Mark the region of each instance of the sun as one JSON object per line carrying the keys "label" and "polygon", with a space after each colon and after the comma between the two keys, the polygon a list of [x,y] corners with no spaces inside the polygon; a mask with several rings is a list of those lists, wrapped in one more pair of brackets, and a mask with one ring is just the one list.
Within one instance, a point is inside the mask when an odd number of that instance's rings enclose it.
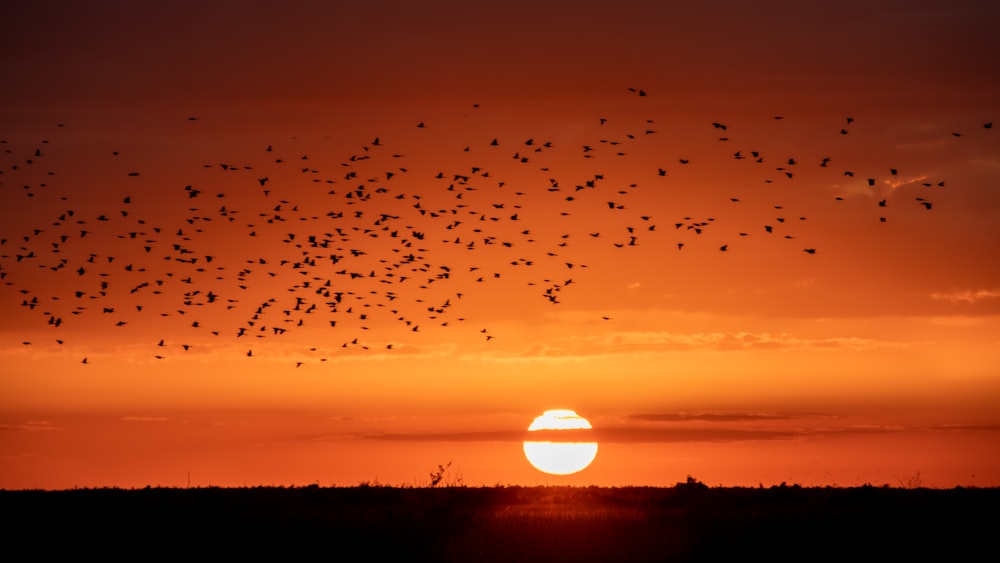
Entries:
{"label": "sun", "polygon": [[579,472],[588,467],[595,459],[598,449],[597,442],[580,440],[588,437],[589,431],[592,427],[589,421],[569,409],[547,410],[527,427],[529,432],[540,432],[539,437],[545,436],[548,440],[525,440],[523,446],[526,459],[537,469],[545,473],[556,475],[567,475]]}

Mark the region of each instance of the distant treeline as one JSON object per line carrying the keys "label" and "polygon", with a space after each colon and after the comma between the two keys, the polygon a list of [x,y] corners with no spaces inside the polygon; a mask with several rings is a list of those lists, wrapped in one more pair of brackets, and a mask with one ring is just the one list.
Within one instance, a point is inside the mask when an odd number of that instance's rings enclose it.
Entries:
{"label": "distant treeline", "polygon": [[972,560],[976,554],[995,552],[1000,488],[906,489],[885,487],[817,488],[778,486],[767,488],[711,488],[692,480],[673,487],[473,487],[407,488],[372,486],[326,488],[313,485],[307,487],[91,489],[56,491],[0,491],[0,527],[8,553],[27,553],[39,561],[65,552],[114,558],[270,556],[352,561],[718,561],[757,556],[786,561],[901,560]]}

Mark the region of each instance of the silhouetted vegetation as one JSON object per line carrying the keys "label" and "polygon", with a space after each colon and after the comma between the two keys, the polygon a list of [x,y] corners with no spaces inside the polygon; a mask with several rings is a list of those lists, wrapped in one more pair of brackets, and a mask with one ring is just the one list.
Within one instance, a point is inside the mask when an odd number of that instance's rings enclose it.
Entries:
{"label": "silhouetted vegetation", "polygon": [[0,491],[0,511],[7,550],[42,559],[71,547],[75,553],[140,559],[153,555],[196,557],[251,555],[300,555],[333,560],[483,561],[715,561],[764,555],[768,560],[825,561],[915,558],[922,560],[969,560],[975,552],[991,553],[1000,488],[912,489],[866,486],[850,488],[807,488],[783,485],[766,488],[711,488],[692,478],[671,488],[467,487],[400,488],[374,485],[344,488],[307,487],[92,489],[57,491]]}

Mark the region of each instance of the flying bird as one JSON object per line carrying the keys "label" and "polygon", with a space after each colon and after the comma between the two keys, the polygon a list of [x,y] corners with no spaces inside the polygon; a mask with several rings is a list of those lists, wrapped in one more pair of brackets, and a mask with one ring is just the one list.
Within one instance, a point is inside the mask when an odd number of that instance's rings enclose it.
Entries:
{"label": "flying bird", "polygon": [[[673,259],[687,261],[714,249],[730,250],[709,237],[750,237],[731,258],[738,261],[757,245],[772,245],[776,252],[795,252],[779,241],[806,237],[790,228],[805,219],[799,196],[830,173],[831,156],[818,159],[819,166],[793,175],[789,168],[802,162],[785,154],[775,171],[757,167],[772,145],[699,152],[697,170],[732,167],[732,183],[698,192],[666,167],[655,167],[659,180],[643,185],[655,165],[644,168],[638,155],[654,155],[669,162],[677,139],[651,119],[620,120],[597,117],[601,134],[583,131],[572,149],[544,139],[550,134],[536,124],[500,131],[456,130],[454,143],[419,152],[404,144],[407,136],[361,134],[371,143],[348,141],[321,156],[307,150],[304,138],[294,137],[301,163],[294,165],[251,148],[248,154],[225,150],[196,163],[187,187],[138,192],[113,191],[72,213],[23,171],[47,162],[57,149],[25,148],[24,159],[4,169],[4,175],[31,185],[22,190],[52,203],[44,223],[1,234],[0,277],[16,291],[25,314],[40,315],[52,330],[86,317],[98,327],[178,328],[145,345],[162,353],[143,358],[170,359],[162,349],[179,346],[186,352],[206,339],[281,342],[283,347],[323,332],[336,333],[336,353],[353,354],[370,349],[401,350],[404,346],[377,335],[370,343],[346,331],[391,334],[396,326],[416,338],[433,330],[464,331],[460,308],[474,297],[470,287],[483,288],[487,295],[506,295],[515,286],[528,286],[545,306],[559,306],[585,279],[561,281],[560,272],[587,268],[587,258],[603,259],[605,251],[636,252],[629,261],[656,259],[649,253],[667,243],[688,251]],[[900,174],[886,163],[850,162],[851,151],[823,145],[852,144],[856,140],[819,137],[813,146],[803,146],[800,155],[832,154],[847,167]],[[115,166],[111,174],[140,175],[145,183],[150,174],[123,151],[98,151]],[[756,209],[776,203],[785,203],[784,217],[765,218],[768,235],[781,223],[781,237],[757,237]],[[472,151],[470,147],[500,146],[499,134],[524,139],[513,156],[505,151]],[[747,187],[779,172],[792,182],[777,182],[758,194]],[[604,171],[583,166],[609,156],[621,158],[605,180]],[[675,241],[660,240],[653,217],[675,226]],[[685,215],[684,206],[696,205],[707,215],[722,202],[719,219]],[[712,121],[712,129],[696,129],[705,141],[729,129],[722,121]],[[268,347],[251,344],[245,356],[264,355]],[[424,120],[402,122],[402,128],[425,129]],[[733,214],[723,198],[738,204],[744,215]],[[628,87],[629,93],[644,97],[647,91]],[[836,208],[837,214],[852,213],[850,205]],[[487,123],[498,117],[483,108]],[[297,368],[319,357],[292,362]],[[944,188],[944,179],[924,183]],[[393,146],[391,156],[375,147]],[[920,199],[919,204],[930,211],[932,202]],[[487,343],[495,336],[482,329]]]}

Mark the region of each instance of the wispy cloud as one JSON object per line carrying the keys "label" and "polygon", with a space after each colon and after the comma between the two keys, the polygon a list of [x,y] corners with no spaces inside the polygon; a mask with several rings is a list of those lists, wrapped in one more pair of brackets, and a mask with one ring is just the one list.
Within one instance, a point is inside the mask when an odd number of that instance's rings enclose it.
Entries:
{"label": "wispy cloud", "polygon": [[20,424],[0,424],[0,431],[23,432],[51,431],[56,430],[61,430],[61,428],[48,421],[42,420],[38,421],[30,420]]}
{"label": "wispy cloud", "polygon": [[645,413],[625,415],[627,420],[651,422],[673,422],[696,421],[723,422],[756,421],[787,420],[795,417],[795,415],[770,413],[720,413],[716,412],[702,413],[691,413],[681,412],[679,413]]}
{"label": "wispy cloud", "polygon": [[905,345],[897,342],[850,336],[815,338],[800,337],[786,333],[752,332],[702,332],[684,333],[664,331],[618,331],[592,335],[572,336],[544,343],[535,343],[519,351],[498,351],[487,356],[498,361],[529,359],[566,359],[621,355],[649,354],[690,351],[710,351],[715,352],[796,349],[868,351],[883,348],[898,348]]}
{"label": "wispy cloud", "polygon": [[964,303],[965,304],[972,304],[983,301],[988,301],[1000,299],[1000,289],[978,289],[976,290],[968,289],[962,290],[955,290],[948,292],[936,292],[931,294],[931,298],[937,300],[944,300],[956,304]]}
{"label": "wispy cloud", "polygon": [[885,185],[892,191],[905,186],[921,183],[927,180],[929,176],[918,176],[920,177],[900,178],[896,177],[883,180],[883,184]]}
{"label": "wispy cloud", "polygon": [[988,324],[987,318],[981,317],[954,315],[944,316],[932,317],[927,320],[928,324],[935,326],[952,327],[959,327],[982,326]]}
{"label": "wispy cloud", "polygon": [[526,431],[471,431],[467,432],[432,432],[404,433],[392,432],[359,434],[358,437],[369,440],[445,442],[511,442],[522,441],[528,437]]}
{"label": "wispy cloud", "polygon": [[1000,432],[1000,424],[979,424],[975,425],[971,424],[944,424],[926,427],[928,431],[979,431]]}
{"label": "wispy cloud", "polygon": [[[455,347],[454,343],[417,344],[382,338],[377,340],[360,341],[356,344],[311,349],[306,352],[301,342],[276,344],[253,342],[243,347],[230,347],[214,350],[218,354],[225,354],[235,357],[245,356],[251,351],[253,361],[276,363],[301,363],[306,364],[352,362],[362,361],[369,362],[377,362],[389,360],[410,360],[452,357]],[[205,361],[212,361],[212,356],[204,356]]]}

